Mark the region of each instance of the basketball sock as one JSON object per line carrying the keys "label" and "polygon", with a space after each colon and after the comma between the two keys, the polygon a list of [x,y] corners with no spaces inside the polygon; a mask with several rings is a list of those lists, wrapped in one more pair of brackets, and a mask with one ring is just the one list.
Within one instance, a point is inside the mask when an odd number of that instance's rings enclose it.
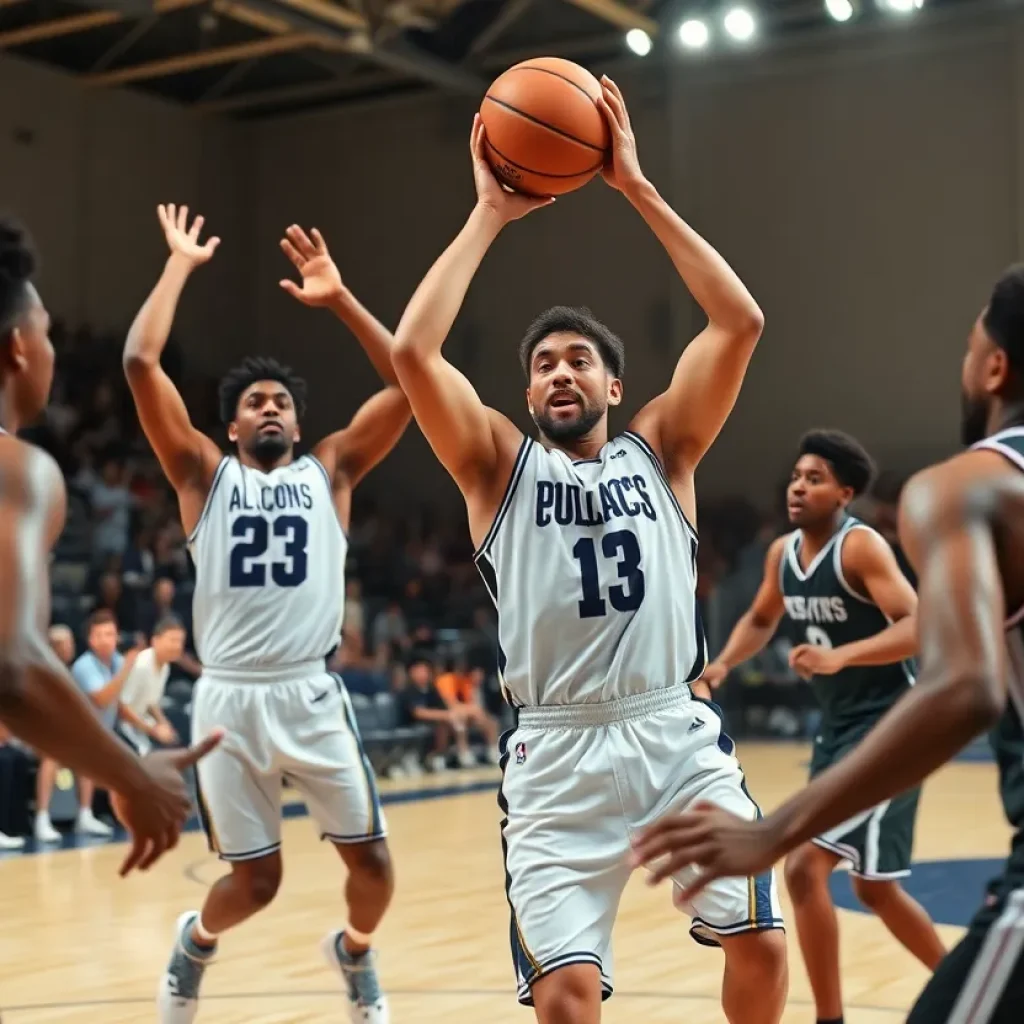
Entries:
{"label": "basketball sock", "polygon": [[197,915],[192,927],[186,933],[183,940],[183,945],[188,953],[201,957],[208,956],[214,951],[217,941],[216,935],[208,931],[203,927],[201,915]]}
{"label": "basketball sock", "polygon": [[[361,957],[368,951],[372,943],[372,933],[363,933],[347,925],[340,935],[338,941],[339,949],[348,957],[354,959]],[[349,949],[347,943],[360,948],[356,950]]]}
{"label": "basketball sock", "polygon": [[843,1016],[838,1018],[822,1019],[817,1020],[816,1024],[844,1024]]}

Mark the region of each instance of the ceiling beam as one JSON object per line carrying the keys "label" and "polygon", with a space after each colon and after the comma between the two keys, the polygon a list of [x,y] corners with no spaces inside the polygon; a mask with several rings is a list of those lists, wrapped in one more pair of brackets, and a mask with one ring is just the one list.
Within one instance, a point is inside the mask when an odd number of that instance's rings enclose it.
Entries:
{"label": "ceiling beam", "polygon": [[379,88],[395,82],[394,76],[388,72],[381,71],[355,76],[351,79],[336,78],[331,80],[250,91],[222,99],[201,102],[193,108],[202,113],[221,114],[239,112],[257,107],[327,97],[342,97],[359,93],[367,89]]}
{"label": "ceiling beam", "polygon": [[469,54],[474,57],[480,55],[492,47],[505,32],[529,10],[535,0],[506,0],[505,5],[492,22],[477,35],[469,49]]}
{"label": "ceiling beam", "polygon": [[316,40],[309,35],[296,33],[251,42],[197,51],[193,53],[148,62],[99,74],[82,76],[79,80],[90,86],[113,86],[192,71],[199,69],[292,51],[315,45]]}
{"label": "ceiling beam", "polygon": [[568,2],[594,16],[625,30],[637,28],[643,30],[653,39],[658,35],[659,25],[655,20],[635,10],[618,0],[565,0]]}
{"label": "ceiling beam", "polygon": [[[83,32],[124,21],[124,16],[119,12],[113,10],[89,11],[88,12],[45,21],[0,34],[0,49],[10,48]],[[156,0],[153,7],[153,13],[160,14],[179,8],[198,5],[204,0]]]}

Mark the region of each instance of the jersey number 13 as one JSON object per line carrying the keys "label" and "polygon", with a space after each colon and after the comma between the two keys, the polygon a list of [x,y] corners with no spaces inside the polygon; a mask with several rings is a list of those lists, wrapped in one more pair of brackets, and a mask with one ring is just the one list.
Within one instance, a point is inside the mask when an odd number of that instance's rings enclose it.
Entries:
{"label": "jersey number 13", "polygon": [[636,535],[628,529],[605,534],[601,539],[601,553],[605,559],[614,559],[617,564],[617,575],[624,582],[607,587],[607,601],[602,597],[599,582],[597,545],[592,537],[581,537],[572,548],[573,557],[579,561],[583,599],[578,602],[580,618],[600,617],[607,615],[607,602],[619,612],[636,611],[642,603],[645,593],[645,579],[641,567],[641,552]]}
{"label": "jersey number 13", "polygon": [[[305,519],[297,516],[282,516],[275,519],[272,526],[265,518],[258,516],[239,516],[232,524],[231,534],[236,540],[231,549],[229,568],[229,585],[233,588],[261,587],[266,585],[268,564],[272,581],[280,587],[296,587],[307,579],[307,563],[308,525]],[[283,561],[269,561],[266,557],[271,531],[275,537],[284,539]]]}

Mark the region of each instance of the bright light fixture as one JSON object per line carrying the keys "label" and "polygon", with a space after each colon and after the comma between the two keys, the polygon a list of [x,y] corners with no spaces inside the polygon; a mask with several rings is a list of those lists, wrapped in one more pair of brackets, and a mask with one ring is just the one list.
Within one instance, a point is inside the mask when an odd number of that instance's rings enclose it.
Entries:
{"label": "bright light fixture", "polygon": [[723,24],[727,33],[735,39],[742,42],[751,39],[756,31],[756,23],[753,15],[750,10],[744,7],[738,6],[729,10],[724,17]]}
{"label": "bright light fixture", "polygon": [[678,31],[680,42],[689,49],[700,49],[707,45],[710,35],[708,28],[705,22],[699,19],[688,19],[681,24]]}
{"label": "bright light fixture", "polygon": [[841,22],[845,22],[850,20],[854,13],[854,8],[851,0],[825,0],[825,6],[830,16],[836,21]]}
{"label": "bright light fixture", "polygon": [[648,33],[642,29],[638,28],[634,28],[627,32],[625,38],[626,44],[633,53],[639,56],[645,56],[650,53],[652,46],[652,40]]}

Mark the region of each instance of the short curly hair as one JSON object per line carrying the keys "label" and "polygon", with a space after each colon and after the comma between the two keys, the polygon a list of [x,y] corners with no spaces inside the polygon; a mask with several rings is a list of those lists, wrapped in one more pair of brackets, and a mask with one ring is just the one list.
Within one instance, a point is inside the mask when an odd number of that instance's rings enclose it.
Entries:
{"label": "short curly hair", "polygon": [[242,363],[225,374],[219,384],[219,403],[221,420],[226,425],[235,420],[239,401],[243,393],[255,382],[263,380],[272,380],[283,384],[290,394],[295,405],[297,414],[300,418],[305,414],[307,386],[305,380],[294,373],[291,368],[270,357],[247,357]]}
{"label": "short curly hair", "polygon": [[0,341],[6,340],[8,335],[29,303],[30,281],[37,268],[37,258],[27,233],[16,221],[0,218]]}
{"label": "short curly hair", "polygon": [[828,462],[836,478],[842,486],[851,488],[856,498],[866,492],[876,475],[875,464],[865,448],[852,436],[838,430],[817,429],[807,432],[800,441],[798,457],[807,454],[818,456]]}

